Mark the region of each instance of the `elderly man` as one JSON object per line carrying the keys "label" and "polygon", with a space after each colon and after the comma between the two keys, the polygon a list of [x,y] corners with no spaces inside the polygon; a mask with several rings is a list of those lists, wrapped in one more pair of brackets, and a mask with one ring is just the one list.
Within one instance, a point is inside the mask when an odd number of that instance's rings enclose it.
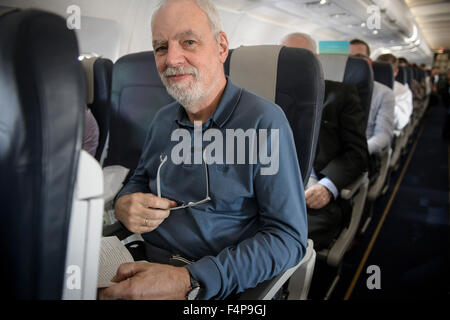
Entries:
{"label": "elderly man", "polygon": [[[301,176],[291,129],[283,111],[274,104],[234,85],[224,74],[223,65],[228,55],[228,42],[226,34],[222,30],[217,10],[210,0],[167,0],[159,5],[152,17],[152,33],[156,64],[162,80],[168,91],[177,101],[162,108],[151,123],[138,167],[130,180],[119,194],[115,207],[116,216],[131,232],[140,233],[150,247],[150,262],[139,262],[121,265],[114,280],[118,283],[100,292],[100,298],[111,299],[222,299],[256,285],[299,263],[305,252],[307,236],[306,210]],[[261,146],[270,147],[272,154],[279,154],[279,165],[277,171],[263,174],[265,163],[246,161],[234,164],[229,161],[237,150],[225,150],[226,161],[210,162],[203,144],[199,146],[195,136],[199,133],[213,141],[231,130],[265,130],[269,128],[271,132]],[[172,138],[181,132],[188,132],[194,141],[183,163],[177,165],[173,159],[176,142]],[[167,265],[174,260],[187,262],[185,266]],[[200,162],[194,161],[200,153]],[[193,153],[194,162],[190,161]]]}
{"label": "elderly man", "polygon": [[[387,147],[391,145],[394,128],[394,120],[395,98],[393,91],[388,87],[374,80],[373,90],[366,132],[366,136],[368,140],[368,147],[370,155],[378,153]],[[350,55],[364,58],[372,64],[372,60],[370,58],[370,49],[367,43],[358,39],[354,39],[350,41]]]}
{"label": "elderly man", "polygon": [[[339,197],[340,190],[352,182],[367,170],[368,155],[366,139],[364,135],[365,125],[364,121],[365,115],[355,87],[351,85],[333,81],[325,81],[325,94],[321,125],[316,155],[311,176],[305,194],[308,211],[308,237],[314,241],[314,247],[319,250],[328,247],[341,230],[346,217],[350,212],[350,204]],[[280,43],[287,46],[307,49],[316,54],[316,43],[309,35],[301,33],[293,33],[286,36]]]}

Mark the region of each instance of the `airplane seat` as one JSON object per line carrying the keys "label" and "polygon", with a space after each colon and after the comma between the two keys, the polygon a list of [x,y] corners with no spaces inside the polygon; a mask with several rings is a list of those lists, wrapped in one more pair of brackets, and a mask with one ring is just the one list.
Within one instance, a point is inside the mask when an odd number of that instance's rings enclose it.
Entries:
{"label": "airplane seat", "polygon": [[414,78],[414,73],[412,68],[408,66],[406,66],[405,68],[404,66],[406,73],[406,84],[407,84],[409,89],[412,91],[413,82]]}
{"label": "airplane seat", "polygon": [[[394,134],[393,143],[392,142],[393,147],[392,148],[393,150],[390,165],[389,164],[390,170],[397,170],[399,165],[399,161],[405,141],[406,137],[406,133],[405,128],[399,132]],[[408,67],[398,66],[398,72],[395,78],[396,82],[397,81],[403,85],[407,85],[408,83],[409,72],[407,68]]]}
{"label": "airplane seat", "polygon": [[158,74],[155,63],[153,52],[144,52],[129,54],[122,57],[114,64],[113,69],[111,95],[111,106],[109,140],[109,148],[108,153],[104,162],[104,167],[115,165],[119,165],[128,168],[132,174],[138,163],[145,140],[148,127],[154,116],[160,108],[170,103],[174,100],[167,92]]}
{"label": "airplane seat", "polygon": [[395,80],[404,85],[407,83],[407,74],[406,67],[399,66],[398,68],[398,72],[395,78]]}
{"label": "airplane seat", "polygon": [[[293,133],[304,184],[308,182],[314,159],[320,127],[324,95],[324,85],[323,74],[320,64],[315,55],[308,50],[274,45],[262,45],[260,46],[243,46],[230,51],[224,66],[225,72],[235,84],[276,103],[282,108],[290,124]],[[298,265],[285,271],[274,279],[263,282],[255,288],[246,291],[240,295],[240,299],[272,299],[288,279],[288,299],[306,299],[312,277],[316,256],[312,240],[308,240],[308,247],[305,255]]]}
{"label": "airplane seat", "polygon": [[381,83],[385,85],[391,89],[393,89],[395,79],[394,76],[394,71],[392,66],[389,62],[374,61],[372,66],[374,75],[374,80]]}
{"label": "airplane seat", "polygon": [[[102,187],[101,170],[94,159],[81,150],[84,118],[85,96],[83,72],[78,57],[78,46],[75,33],[67,28],[65,19],[54,14],[36,10],[14,10],[0,15],[0,97],[0,177],[0,197],[2,204],[2,220],[1,227],[2,255],[0,269],[4,277],[2,293],[14,299],[63,299],[68,290],[83,291],[81,298],[95,298],[99,248],[100,244],[102,208],[89,200],[101,200]],[[86,167],[91,169],[88,173],[94,184],[79,183]],[[77,288],[72,288],[66,280],[67,272],[74,272]],[[71,236],[74,232],[90,234],[75,244]],[[82,217],[86,220],[84,225],[74,225],[73,220]],[[78,254],[84,258],[68,264]],[[88,285],[87,280],[94,280],[93,287]]]}
{"label": "airplane seat", "polygon": [[[368,201],[373,202],[380,195],[387,178],[390,161],[392,154],[392,148],[388,147],[383,150],[375,156],[378,158],[380,165],[379,171],[376,176],[373,182],[370,186],[368,191],[367,198]],[[394,85],[394,72],[393,68],[391,64],[386,62],[379,62],[375,61],[372,66],[374,73],[374,80],[379,82],[387,86],[392,89]]]}
{"label": "airplane seat", "polygon": [[[225,72],[236,85],[243,87],[274,102],[283,109],[292,129],[304,185],[306,185],[310,175],[315,155],[320,126],[324,92],[324,86],[322,72],[316,57],[307,50],[296,48],[273,46],[250,46],[230,50],[228,57],[224,65]],[[266,65],[257,68],[254,61],[259,61]],[[270,70],[267,64],[269,60],[273,63]],[[260,85],[255,79],[261,79]],[[256,59],[257,54],[259,59]]]}
{"label": "airplane seat", "polygon": [[329,54],[321,54],[318,56],[323,68],[326,81],[327,80],[331,80],[355,85],[362,105],[366,113],[366,120],[369,113],[372,96],[373,86],[373,77],[374,79],[372,68],[368,62],[364,59],[347,55]]}
{"label": "airplane seat", "polygon": [[102,164],[105,155],[103,155],[107,139],[109,128],[109,124],[111,89],[111,84],[113,64],[111,60],[109,59],[98,57],[86,57],[81,61],[86,74],[87,88],[87,103],[98,124],[99,130],[99,142],[95,157]]}
{"label": "airplane seat", "polygon": [[[366,112],[366,120],[367,120],[371,102],[373,87],[373,73],[372,68],[366,60],[361,58],[344,55],[322,54],[318,56],[324,70],[325,79],[330,80],[338,81],[355,85],[358,91],[363,106]],[[349,248],[356,234],[363,214],[369,182],[368,173],[365,172],[348,186],[341,190],[340,197],[353,203],[352,209],[349,221],[330,247],[322,250],[318,252],[318,257],[326,261],[328,265],[335,267],[340,265],[344,255]]]}

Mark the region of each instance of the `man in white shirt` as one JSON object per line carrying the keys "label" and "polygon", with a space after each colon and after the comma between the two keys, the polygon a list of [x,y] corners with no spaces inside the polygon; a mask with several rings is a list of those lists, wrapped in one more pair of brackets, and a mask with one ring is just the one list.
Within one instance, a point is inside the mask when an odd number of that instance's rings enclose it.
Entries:
{"label": "man in white shirt", "polygon": [[[395,131],[393,132],[397,135],[409,122],[413,109],[413,99],[411,90],[406,87],[399,82],[395,80],[393,89],[395,97],[395,120],[394,125]],[[382,61],[391,63],[393,65],[395,72],[396,76],[398,72],[398,59],[394,55],[390,54],[384,54],[378,57],[377,61]]]}
{"label": "man in white shirt", "polygon": [[[382,150],[391,145],[393,135],[394,125],[395,96],[393,91],[388,87],[376,81],[374,81],[370,110],[368,117],[366,132],[369,154],[373,154],[380,153]],[[359,39],[354,39],[350,41],[350,55],[366,59],[372,65],[372,61],[370,58],[370,48],[367,43]]]}

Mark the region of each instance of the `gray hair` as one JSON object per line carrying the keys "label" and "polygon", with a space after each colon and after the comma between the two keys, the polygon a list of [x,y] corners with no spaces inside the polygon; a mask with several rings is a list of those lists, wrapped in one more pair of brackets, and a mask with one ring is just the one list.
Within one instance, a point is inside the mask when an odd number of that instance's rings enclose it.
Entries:
{"label": "gray hair", "polygon": [[305,33],[295,32],[296,33],[291,33],[285,36],[281,42],[287,41],[288,40],[292,38],[302,38],[308,41],[310,49],[313,53],[317,53],[317,45],[315,40],[309,35]]}
{"label": "gray hair", "polygon": [[[218,40],[219,33],[223,31],[223,28],[220,16],[216,7],[211,0],[190,0],[199,6],[201,10],[205,13],[209,21],[211,30],[214,37]],[[153,29],[154,18],[157,12],[165,5],[170,2],[179,0],[163,0],[158,3],[152,15],[151,22],[151,28]]]}

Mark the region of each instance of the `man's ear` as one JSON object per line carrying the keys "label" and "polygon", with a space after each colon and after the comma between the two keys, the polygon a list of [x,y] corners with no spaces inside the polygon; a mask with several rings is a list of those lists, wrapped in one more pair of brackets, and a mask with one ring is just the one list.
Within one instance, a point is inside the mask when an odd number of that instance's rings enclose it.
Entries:
{"label": "man's ear", "polygon": [[226,59],[227,59],[229,46],[228,40],[226,35],[224,32],[220,32],[217,38],[218,45],[219,49],[219,58],[221,63],[225,63]]}

